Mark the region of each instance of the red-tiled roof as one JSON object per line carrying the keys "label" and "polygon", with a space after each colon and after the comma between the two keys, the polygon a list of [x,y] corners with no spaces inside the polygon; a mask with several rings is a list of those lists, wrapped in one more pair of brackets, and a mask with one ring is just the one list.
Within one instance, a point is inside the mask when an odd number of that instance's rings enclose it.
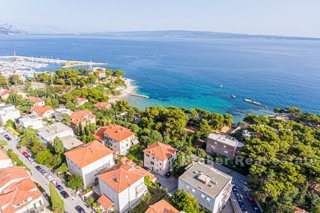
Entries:
{"label": "red-tiled roof", "polygon": [[101,180],[115,191],[119,193],[138,181],[142,178],[146,177],[145,176],[150,174],[152,180],[154,180],[155,176],[142,168],[136,165],[133,161],[129,160],[125,161],[125,160],[121,163],[116,165],[107,170],[99,176]]}
{"label": "red-tiled roof", "polygon": [[104,135],[108,135],[107,136],[115,141],[120,142],[132,136],[134,134],[130,130],[124,127],[117,125],[112,125],[108,126],[100,127],[92,136],[101,141],[105,140],[104,139]]}
{"label": "red-tiled roof", "polygon": [[[42,195],[40,191],[38,189],[34,182],[33,182],[29,177],[22,180],[11,184],[1,192],[0,193],[0,208],[2,213],[10,213],[15,212],[20,209],[21,209],[30,203],[30,202],[40,198]],[[25,203],[20,205],[19,207],[15,207],[18,206],[16,205],[27,199],[31,197],[31,201]]]}
{"label": "red-tiled roof", "polygon": [[107,210],[109,209],[113,206],[113,202],[105,195],[103,195],[96,201],[105,209],[103,210]]}
{"label": "red-tiled roof", "polygon": [[110,104],[107,102],[99,102],[95,104],[94,103],[94,108],[101,108],[110,109],[111,108],[111,104]]}
{"label": "red-tiled roof", "polygon": [[11,159],[5,154],[6,153],[1,150],[0,151],[0,160],[6,160]]}
{"label": "red-tiled roof", "polygon": [[81,121],[81,123],[84,122],[92,122],[90,121],[96,118],[96,116],[89,110],[85,110],[81,111],[73,112],[70,117],[71,121],[74,125],[78,125]]}
{"label": "red-tiled roof", "polygon": [[155,143],[151,145],[147,148],[143,150],[144,152],[153,156],[163,161],[166,160],[176,152],[176,149],[169,145],[158,142]]}
{"label": "red-tiled roof", "polygon": [[91,142],[78,147],[65,153],[64,153],[67,158],[80,168],[82,168],[102,158],[111,154],[111,155],[116,151],[113,151],[96,141]]}
{"label": "red-tiled roof", "polygon": [[296,207],[295,208],[295,212],[293,213],[309,213],[309,212],[303,209]]}
{"label": "red-tiled roof", "polygon": [[35,103],[39,103],[43,102],[43,100],[39,98],[30,96],[30,97],[25,98],[28,99],[33,102]]}
{"label": "red-tiled roof", "polygon": [[9,182],[9,181],[22,178],[28,178],[29,176],[25,169],[21,167],[10,167],[6,168],[0,169],[0,188]]}
{"label": "red-tiled roof", "polygon": [[54,109],[52,107],[48,105],[49,106],[36,106],[31,109],[31,112],[35,112],[36,113],[40,116],[43,116],[47,111],[52,110]]}
{"label": "red-tiled roof", "polygon": [[164,200],[160,200],[160,201],[152,205],[147,209],[145,213],[179,213],[179,211],[166,201]]}

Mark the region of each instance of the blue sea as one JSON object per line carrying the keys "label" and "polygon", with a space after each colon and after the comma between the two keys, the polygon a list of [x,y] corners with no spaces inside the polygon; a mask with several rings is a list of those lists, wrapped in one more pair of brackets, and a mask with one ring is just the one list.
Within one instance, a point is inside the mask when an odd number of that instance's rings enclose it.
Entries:
{"label": "blue sea", "polygon": [[[135,97],[127,97],[131,104],[141,108],[153,105],[174,106],[189,108],[202,108],[214,112],[233,114],[238,122],[246,113],[269,114],[273,112],[263,108],[267,107],[271,109],[278,107],[295,106],[314,113],[320,113],[320,40],[253,38],[160,38],[90,36],[38,35],[26,35],[22,36],[0,36],[0,55],[12,55],[15,50],[17,55],[44,57],[50,57],[62,59],[93,61],[98,62],[107,62],[110,67],[125,70],[126,77],[136,80],[135,84],[139,87],[137,92],[149,96],[149,100]],[[245,98],[260,102],[263,106],[257,106],[244,102]],[[229,96],[234,95],[238,97],[233,99]]]}

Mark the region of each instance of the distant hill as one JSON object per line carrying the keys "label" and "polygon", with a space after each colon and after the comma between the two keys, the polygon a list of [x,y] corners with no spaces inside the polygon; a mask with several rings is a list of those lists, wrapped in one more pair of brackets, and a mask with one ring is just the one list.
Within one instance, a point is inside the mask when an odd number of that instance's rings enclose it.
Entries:
{"label": "distant hill", "polygon": [[195,31],[173,30],[169,30],[165,31],[138,31],[116,32],[94,33],[80,33],[77,35],[90,35],[101,36],[124,37],[143,37],[148,38],[146,37],[155,38],[240,38],[244,39],[249,38],[254,38],[277,39],[288,39],[301,40],[299,39],[306,40],[304,39],[311,40],[319,40],[320,38],[298,37],[283,36],[267,35],[255,35],[247,34],[227,33],[219,32],[199,31]]}
{"label": "distant hill", "polygon": [[0,35],[22,35],[27,33],[11,25],[7,24],[0,24]]}

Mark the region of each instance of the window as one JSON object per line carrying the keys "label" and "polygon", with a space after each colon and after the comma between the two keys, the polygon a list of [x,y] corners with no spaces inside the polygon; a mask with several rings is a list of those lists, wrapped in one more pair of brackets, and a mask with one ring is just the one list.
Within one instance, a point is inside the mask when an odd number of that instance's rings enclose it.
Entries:
{"label": "window", "polygon": [[193,188],[192,187],[192,192],[195,193],[195,189]]}
{"label": "window", "polygon": [[146,154],[147,157],[150,157],[148,156],[150,155]]}
{"label": "window", "polygon": [[189,189],[190,188],[189,185],[186,185],[186,188]]}
{"label": "window", "polygon": [[201,194],[201,198],[203,198],[204,200],[205,196],[204,194],[203,194]]}
{"label": "window", "polygon": [[151,161],[151,165],[154,165],[154,163],[155,162]]}
{"label": "window", "polygon": [[209,203],[211,200],[208,196],[206,199]]}

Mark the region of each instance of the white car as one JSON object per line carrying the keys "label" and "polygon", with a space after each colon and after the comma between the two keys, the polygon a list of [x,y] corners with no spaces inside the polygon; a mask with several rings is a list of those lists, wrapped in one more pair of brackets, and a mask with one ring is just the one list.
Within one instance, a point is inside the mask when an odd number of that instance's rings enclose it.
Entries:
{"label": "white car", "polygon": [[47,176],[47,178],[50,182],[54,180],[52,176],[48,175],[50,176]]}

